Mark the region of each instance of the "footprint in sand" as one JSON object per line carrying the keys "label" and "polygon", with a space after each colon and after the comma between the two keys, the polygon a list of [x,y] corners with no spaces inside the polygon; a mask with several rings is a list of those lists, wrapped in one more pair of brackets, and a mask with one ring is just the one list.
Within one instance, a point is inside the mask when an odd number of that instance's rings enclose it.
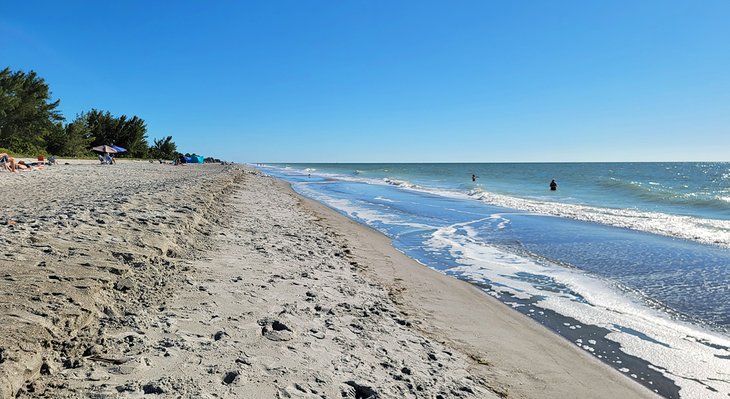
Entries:
{"label": "footprint in sand", "polygon": [[272,341],[287,341],[291,340],[294,336],[294,331],[286,324],[276,319],[272,318],[265,318],[258,321],[258,324],[262,326],[261,332],[264,337]]}

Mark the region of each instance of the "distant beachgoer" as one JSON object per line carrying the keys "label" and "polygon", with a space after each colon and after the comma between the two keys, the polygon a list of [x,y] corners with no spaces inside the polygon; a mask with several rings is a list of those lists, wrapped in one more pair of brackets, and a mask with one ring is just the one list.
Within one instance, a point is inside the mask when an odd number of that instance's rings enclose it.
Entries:
{"label": "distant beachgoer", "polygon": [[556,179],[552,179],[549,186],[551,191],[556,191],[557,189],[557,184],[555,180]]}
{"label": "distant beachgoer", "polygon": [[471,178],[473,182],[475,182],[477,178],[478,177],[474,174],[473,173]]}

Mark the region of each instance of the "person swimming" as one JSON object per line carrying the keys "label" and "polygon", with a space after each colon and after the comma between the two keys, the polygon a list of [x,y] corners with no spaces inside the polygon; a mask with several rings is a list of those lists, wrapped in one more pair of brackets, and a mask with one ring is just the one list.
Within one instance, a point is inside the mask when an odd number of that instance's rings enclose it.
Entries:
{"label": "person swimming", "polygon": [[552,180],[549,185],[551,191],[556,191],[557,189],[557,184],[555,180],[556,179],[552,179]]}

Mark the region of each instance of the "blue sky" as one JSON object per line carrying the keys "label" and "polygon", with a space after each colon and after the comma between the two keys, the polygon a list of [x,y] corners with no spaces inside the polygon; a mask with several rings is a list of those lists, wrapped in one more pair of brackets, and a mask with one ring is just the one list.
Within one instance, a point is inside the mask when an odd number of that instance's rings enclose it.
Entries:
{"label": "blue sky", "polygon": [[67,119],[93,108],[146,119],[150,138],[172,135],[181,150],[246,162],[449,162],[730,160],[730,1],[298,1],[144,1],[102,2],[70,1],[0,2],[0,67],[37,71],[48,82]]}

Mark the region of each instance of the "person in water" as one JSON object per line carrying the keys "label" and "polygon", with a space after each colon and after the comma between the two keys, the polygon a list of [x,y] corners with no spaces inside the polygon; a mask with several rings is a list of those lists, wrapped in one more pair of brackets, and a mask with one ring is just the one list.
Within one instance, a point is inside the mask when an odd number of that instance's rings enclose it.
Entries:
{"label": "person in water", "polygon": [[556,191],[557,189],[557,184],[555,180],[556,179],[552,179],[552,180],[549,185],[551,191]]}
{"label": "person in water", "polygon": [[473,173],[471,178],[473,182],[475,182],[477,178],[478,177],[474,174]]}

